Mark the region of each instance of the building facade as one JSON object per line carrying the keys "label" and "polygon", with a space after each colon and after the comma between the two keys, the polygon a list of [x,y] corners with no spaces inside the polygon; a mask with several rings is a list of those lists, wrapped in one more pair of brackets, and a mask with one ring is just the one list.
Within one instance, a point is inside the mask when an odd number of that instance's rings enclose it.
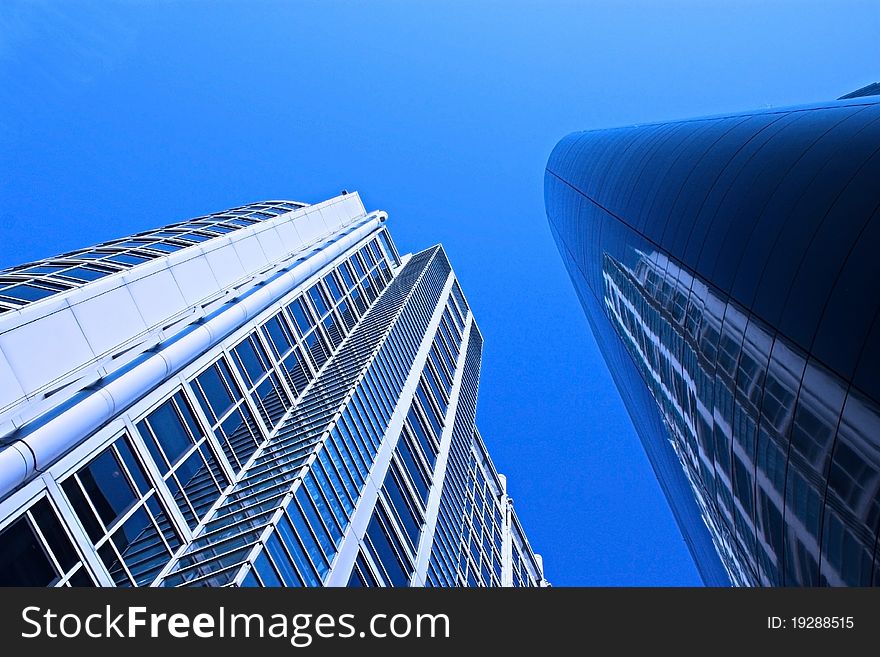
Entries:
{"label": "building facade", "polygon": [[0,584],[38,586],[537,586],[544,583],[540,557],[533,554],[474,423],[483,338],[441,246],[400,258],[388,232],[383,212],[367,212],[356,194],[345,194],[316,205],[279,201],[258,203],[179,223],[0,272]]}
{"label": "building facade", "polygon": [[551,230],[601,350],[705,583],[713,585],[880,585],[880,284],[880,96],[857,96],[813,105],[571,134],[554,148],[545,173],[545,204]]}

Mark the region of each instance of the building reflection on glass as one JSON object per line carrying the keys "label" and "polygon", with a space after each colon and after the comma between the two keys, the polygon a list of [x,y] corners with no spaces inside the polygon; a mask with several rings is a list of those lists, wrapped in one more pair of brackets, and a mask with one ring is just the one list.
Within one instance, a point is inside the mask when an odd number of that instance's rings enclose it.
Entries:
{"label": "building reflection on glass", "polygon": [[656,402],[668,432],[669,440],[695,493],[704,520],[733,584],[750,585],[868,585],[880,583],[876,561],[878,521],[880,517],[880,407],[734,302],[660,252],[638,252],[632,268],[605,252],[603,256],[604,307],[607,315]]}

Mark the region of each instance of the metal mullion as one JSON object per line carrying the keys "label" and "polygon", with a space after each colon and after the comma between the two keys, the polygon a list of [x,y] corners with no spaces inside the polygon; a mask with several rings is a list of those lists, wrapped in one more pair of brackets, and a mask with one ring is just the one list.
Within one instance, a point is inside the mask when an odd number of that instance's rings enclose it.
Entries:
{"label": "metal mullion", "polygon": [[[124,420],[126,429],[134,455],[144,464],[148,482],[152,484],[152,489],[174,528],[185,544],[192,540],[193,534],[186,519],[177,505],[168,486],[165,476],[160,473],[145,443],[145,439],[141,435],[134,422],[127,415]],[[163,451],[157,442],[157,446],[163,459],[168,460]],[[144,422],[149,431],[155,436],[149,422]],[[169,469],[168,476],[173,472]]]}
{"label": "metal mullion", "polygon": [[[217,541],[204,543],[194,543],[188,546],[192,551],[181,554],[177,561],[178,565],[185,560],[192,562],[174,572],[183,571],[215,559],[219,559],[236,551],[251,545],[250,541],[257,542],[266,526],[254,528],[249,528],[238,533],[223,538]],[[235,547],[216,554],[202,554],[208,551],[229,548],[223,544],[230,543],[237,540],[242,542]]]}
{"label": "metal mullion", "polygon": [[[292,520],[288,508],[293,499],[292,493],[289,500],[281,508],[281,513],[275,523],[275,527],[274,531],[278,534],[279,541],[284,545],[287,550],[288,554],[292,556],[291,548],[288,549],[282,538],[281,533],[278,527],[281,523],[281,518],[284,518],[290,530],[292,538],[300,549],[303,560],[311,570],[314,579],[323,584],[324,579],[320,574],[317,566],[305,546],[297,528],[295,523]],[[312,537],[319,551],[323,556],[323,552],[317,539]],[[292,559],[298,573],[302,576],[302,572],[296,563],[296,559]],[[328,563],[328,576],[332,570]],[[302,581],[306,583],[306,578],[302,577]],[[311,531],[309,527],[307,525],[307,531]]]}
{"label": "metal mullion", "polygon": [[71,506],[56,480],[45,473],[42,478],[46,486],[46,497],[58,515],[62,526],[67,532],[76,551],[80,555],[80,559],[83,564],[88,566],[87,570],[98,585],[109,585],[112,581],[95,550],[94,543],[85,531],[76,512]]}
{"label": "metal mullion", "polygon": [[262,344],[266,356],[269,360],[269,373],[274,372],[282,387],[282,391],[287,397],[290,403],[293,404],[297,397],[289,386],[285,376],[282,373],[283,366],[282,361],[293,349],[293,345],[284,355],[280,355],[276,358],[275,351],[265,330],[266,323],[278,315],[274,315],[257,328],[256,332],[258,341]]}
{"label": "metal mullion", "polygon": [[[351,397],[349,401],[348,407],[351,411],[350,415],[355,423],[366,435],[363,437],[370,440],[371,444],[370,433],[371,428],[377,435],[376,440],[379,440],[378,436],[379,432],[373,425],[369,417],[366,418],[361,416],[367,415],[365,411],[361,410],[360,400],[355,392]],[[378,452],[378,446],[373,445],[374,449]]]}
{"label": "metal mullion", "polygon": [[[297,561],[293,556],[291,550],[282,538],[277,526],[280,516],[273,525],[273,533],[276,538],[278,543],[288,559],[290,564],[303,586],[307,588],[307,578],[303,574],[297,563]],[[315,570],[304,548],[300,548],[305,559],[311,566],[313,571]],[[314,576],[318,581],[322,581],[317,572],[313,572]],[[299,542],[299,537],[294,538]],[[268,553],[267,546],[264,547]],[[272,556],[270,553],[268,556]],[[274,566],[274,558],[273,563]]]}
{"label": "metal mullion", "polygon": [[[253,390],[249,386],[246,381],[243,374],[239,369],[244,367],[239,363],[237,358],[233,356],[232,350],[224,347],[222,352],[227,358],[230,373],[238,387],[244,393],[240,403],[246,404],[264,440],[271,436],[273,430],[266,425],[252,395]],[[238,344],[242,344],[247,338],[246,336],[243,340],[239,340]],[[230,478],[234,481],[234,477]]]}
{"label": "metal mullion", "polygon": [[[338,419],[336,426],[342,447],[346,450],[352,462],[357,470],[357,477],[352,476],[352,480],[357,488],[359,479],[364,479],[368,478],[371,467],[371,463],[360,450],[357,444],[357,439],[353,436],[344,422],[341,427]],[[357,469],[358,462],[362,465],[365,472],[361,476],[359,467]],[[339,445],[336,446],[341,458],[342,456]]]}
{"label": "metal mullion", "polygon": [[[134,510],[139,506],[143,506],[149,517],[154,523],[158,534],[169,553],[173,553],[173,549],[168,544],[161,530],[146,502],[151,495],[155,493],[155,486],[151,490],[143,493],[139,492],[132,475],[127,465],[118,450],[116,443],[119,440],[124,440],[126,437],[125,433],[122,433],[112,440],[110,446],[118,462],[122,467],[129,484],[133,491],[137,492],[138,501],[126,515],[130,516]],[[138,460],[136,452],[132,455]]]}
{"label": "metal mullion", "polygon": [[[165,537],[160,527],[159,521],[155,516],[147,503],[147,502],[151,494],[157,496],[159,494],[152,490],[147,496],[143,498],[143,507],[154,524],[158,534],[170,555],[173,555],[175,548],[172,548]],[[160,500],[156,500],[162,510],[163,507]],[[172,531],[174,529],[173,522],[171,524]],[[169,518],[169,523],[171,522]]]}
{"label": "metal mullion", "polygon": [[[357,499],[352,499],[341,476],[334,466],[333,470],[337,476],[342,492],[336,490],[333,480],[329,474],[325,462],[330,463],[332,468],[332,461],[328,453],[322,461],[319,454],[312,467],[317,467],[315,478],[317,482],[319,473],[329,486],[330,491],[324,495],[330,501],[329,496],[332,495],[337,500],[339,508],[344,519],[344,526],[340,526],[340,530],[344,537],[346,530],[350,523],[351,517],[354,513],[357,507]],[[346,509],[346,505],[343,500],[343,496],[349,501],[353,510],[349,513]],[[331,514],[335,516],[331,506]]]}
{"label": "metal mullion", "polygon": [[[303,449],[308,447],[308,439],[296,441],[289,445],[277,445],[270,451],[265,452],[264,455],[272,455],[272,461],[276,461],[277,457],[288,457]],[[254,474],[262,471],[262,467],[269,461],[268,460],[261,463],[255,462],[252,466]],[[250,479],[252,475],[250,471],[247,478]]]}
{"label": "metal mullion", "polygon": [[[210,540],[214,537],[220,536],[220,533],[232,529],[241,527],[242,531],[236,533],[232,533],[228,536],[224,536],[214,544],[218,544],[225,540],[240,535],[248,531],[255,531],[271,524],[271,518],[278,509],[269,508],[258,513],[247,520],[252,520],[257,523],[246,528],[241,524],[242,520],[234,521],[224,526],[216,527],[206,531],[205,527],[199,537],[200,540]],[[220,520],[224,518],[216,518],[211,521]]]}
{"label": "metal mullion", "polygon": [[[381,582],[384,587],[393,587],[393,584],[386,568],[379,555],[372,538],[366,533],[363,539],[370,549],[364,550],[370,557],[371,565],[375,570],[378,575],[377,580]],[[376,554],[376,559],[372,559],[372,554]],[[397,552],[392,548],[392,552]],[[380,524],[380,532],[381,530],[381,522]]]}
{"label": "metal mullion", "polygon": [[[313,473],[312,481],[318,494],[323,498],[323,501],[332,519],[334,524],[339,529],[339,533],[343,536],[348,525],[341,526],[334,513],[328,495],[319,484],[317,477]],[[316,501],[312,498],[312,502],[319,519],[328,531],[328,535],[333,543],[332,533],[329,531],[329,527],[321,514]],[[317,457],[309,467],[309,474],[316,465],[320,465]],[[311,492],[306,487],[305,491],[307,496],[311,498]],[[341,508],[343,508],[341,500],[337,500]],[[334,543],[334,547],[338,552],[338,548]],[[345,514],[343,509],[343,516]]]}
{"label": "metal mullion", "polygon": [[443,401],[447,404],[447,409],[450,404],[451,393],[447,392],[444,383],[444,378],[436,370],[436,368],[430,357],[429,357],[426,363],[438,386],[439,391],[443,397]]}
{"label": "metal mullion", "polygon": [[[30,525],[37,535],[46,554],[49,558],[57,573],[59,573],[57,587],[65,578],[65,569],[61,567],[51,547],[43,534],[41,529],[33,516],[31,512],[35,503],[28,508],[25,514]],[[41,498],[36,501],[38,502],[46,498]],[[49,508],[54,511],[50,503]],[[63,532],[63,524],[62,529]]]}
{"label": "metal mullion", "polygon": [[[370,538],[365,534],[362,541],[371,549],[359,549],[358,553],[364,563],[370,571],[373,580],[377,583],[378,587],[389,587],[390,580],[384,570],[384,567],[373,558],[373,553],[375,553],[375,549]],[[357,563],[357,558],[354,562]]]}
{"label": "metal mullion", "polygon": [[[288,588],[284,581],[284,579],[281,574],[281,570],[276,563],[267,546],[266,543],[262,543],[262,548],[260,552],[268,561],[270,566],[273,570],[278,581],[281,582],[283,588]],[[295,571],[299,577],[299,572],[294,568]],[[254,566],[254,571],[258,573]],[[279,538],[279,543],[283,543],[280,540]],[[251,563],[255,564],[255,560]],[[270,586],[265,588],[271,588]]]}
{"label": "metal mullion", "polygon": [[362,382],[361,387],[365,389],[366,394],[372,401],[373,410],[377,412],[382,412],[390,418],[393,414],[394,409],[388,401],[389,397],[381,387],[378,374],[375,370],[375,361],[366,374]]}
{"label": "metal mullion", "polygon": [[[241,562],[227,566],[219,570],[196,577],[190,580],[186,580],[173,588],[188,587],[207,579],[215,577],[221,574],[241,567],[249,562],[245,560]],[[166,575],[168,577],[173,576],[190,569],[189,567]],[[223,586],[228,586],[235,581],[236,577],[231,578],[230,583]],[[257,574],[255,569],[253,573]]]}
{"label": "metal mullion", "polygon": [[[234,505],[240,504],[241,506],[223,515],[215,516],[208,522],[224,518],[238,511],[254,507],[284,495],[288,492],[293,483],[292,481],[290,485],[278,484],[277,487],[269,487],[259,490],[253,492],[240,498],[231,499],[227,498],[227,504],[226,509],[232,509]],[[257,498],[262,493],[266,493],[265,497]]]}
{"label": "metal mullion", "polygon": [[[416,540],[416,545],[411,549],[409,545],[409,537],[406,533],[403,527],[403,521],[399,517],[398,513],[392,502],[387,497],[383,484],[378,500],[381,500],[385,517],[391,524],[386,529],[391,533],[396,534],[397,542],[403,549],[406,553],[400,556],[405,557],[410,563],[414,565],[418,547],[418,537]],[[399,552],[390,539],[394,552]],[[420,527],[420,536],[422,527]],[[380,524],[385,524],[380,521]]]}
{"label": "metal mullion", "polygon": [[[354,486],[355,493],[359,493],[357,480],[352,474],[343,459],[336,442],[328,439],[328,444],[323,448],[327,453],[327,461],[336,473],[337,477],[342,485],[346,495],[350,500],[353,506],[357,509],[357,503],[360,496],[354,497],[348,491],[346,484],[346,475]],[[340,462],[338,466],[329,451],[331,447],[336,450],[337,456]],[[327,474],[328,480],[331,479],[328,472]],[[344,471],[340,471],[340,464]]]}
{"label": "metal mullion", "polygon": [[[236,514],[246,512],[259,506],[270,504],[282,498],[289,493],[289,488],[282,490],[273,496],[271,496],[248,505],[244,505],[236,509],[229,507],[229,512],[222,515],[215,515],[211,520],[206,523],[206,526],[212,523],[221,521]],[[264,511],[256,512],[257,513],[261,513]],[[268,511],[270,507],[265,510]]]}
{"label": "metal mullion", "polygon": [[[342,414],[337,422],[342,422],[344,427],[348,432],[355,447],[361,453],[361,459],[366,466],[369,474],[373,461],[370,447],[367,445],[365,437],[361,436],[356,427],[352,429],[355,424],[354,420],[346,420]],[[351,417],[351,412],[348,416]],[[360,447],[364,448],[361,451]]]}
{"label": "metal mullion", "polygon": [[407,440],[409,450],[416,461],[417,465],[423,468],[423,471],[429,484],[429,488],[434,485],[434,471],[427,459],[427,455],[423,453],[420,442],[414,432],[408,425],[408,423],[404,422],[404,439]]}
{"label": "metal mullion", "polygon": [[[400,477],[396,477],[399,483],[403,485],[411,500],[416,507],[416,510],[420,510],[423,517],[423,525],[426,519],[426,504],[423,503],[411,479],[413,475],[409,473],[406,467],[403,463],[398,462],[396,455],[394,460],[397,466],[397,471]],[[430,492],[430,487],[433,482],[429,482],[429,494]]]}
{"label": "metal mullion", "polygon": [[[312,527],[308,515],[303,509],[298,499],[293,495],[291,502],[299,507],[300,514],[307,528],[310,532],[319,550],[327,562],[329,574],[338,547],[334,546],[334,551],[332,555],[325,554],[316,530]],[[313,501],[309,500],[314,508],[315,514],[325,533],[332,545],[333,543],[332,536]],[[297,490],[302,489],[306,497],[310,498],[309,492],[301,481],[300,486]],[[317,578],[322,581],[321,577]],[[294,531],[296,527],[294,523]]]}
{"label": "metal mullion", "polygon": [[97,549],[97,543],[106,538],[109,533],[109,529],[97,511],[90,497],[82,485],[79,479],[78,472],[74,472],[72,476],[80,490],[82,495],[98,522],[100,527],[104,532],[104,537],[95,542],[95,546]]}
{"label": "metal mullion", "polygon": [[375,363],[378,368],[377,374],[380,384],[380,386],[387,400],[396,399],[398,395],[394,394],[394,388],[392,374],[389,369],[388,357],[377,358]]}
{"label": "metal mullion", "polygon": [[[103,542],[104,545],[109,544],[110,548],[116,556],[120,565],[121,565],[124,572],[128,578],[132,586],[136,587],[138,585],[129,568],[115,544],[110,538],[108,534]],[[105,566],[110,577],[114,581],[114,585],[118,587],[118,586],[113,579],[109,566]]]}

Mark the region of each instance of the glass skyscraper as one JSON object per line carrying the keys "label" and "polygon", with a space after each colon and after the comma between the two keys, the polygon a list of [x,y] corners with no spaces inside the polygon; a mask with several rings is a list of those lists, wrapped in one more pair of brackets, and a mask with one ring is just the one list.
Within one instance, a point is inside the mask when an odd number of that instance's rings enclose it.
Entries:
{"label": "glass skyscraper", "polygon": [[482,336],[441,246],[400,258],[386,228],[384,212],[367,212],[357,194],[345,194],[314,206],[280,200],[256,203],[0,271],[0,584],[39,586],[538,586],[544,584],[541,558],[533,553],[475,425]]}
{"label": "glass skyscraper", "polygon": [[880,256],[880,98],[868,87],[848,98],[818,104],[571,134],[557,144],[545,169],[545,202],[550,228],[603,355],[705,582],[714,585],[880,585]]}

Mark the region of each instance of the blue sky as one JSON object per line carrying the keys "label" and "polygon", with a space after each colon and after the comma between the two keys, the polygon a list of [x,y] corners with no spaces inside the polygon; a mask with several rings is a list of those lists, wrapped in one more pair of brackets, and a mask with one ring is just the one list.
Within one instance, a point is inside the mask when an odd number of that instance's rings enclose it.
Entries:
{"label": "blue sky", "polygon": [[0,266],[6,266],[227,207],[273,197],[317,202],[346,189],[359,191],[369,209],[388,210],[393,234],[402,253],[444,243],[486,339],[477,420],[499,471],[508,476],[510,492],[535,549],[544,555],[548,578],[557,585],[697,585],[699,578],[595,345],[547,229],[542,196],[543,167],[555,142],[571,131],[830,99],[880,79],[880,9],[876,2],[677,1],[537,2],[300,2],[276,3],[0,2]]}

